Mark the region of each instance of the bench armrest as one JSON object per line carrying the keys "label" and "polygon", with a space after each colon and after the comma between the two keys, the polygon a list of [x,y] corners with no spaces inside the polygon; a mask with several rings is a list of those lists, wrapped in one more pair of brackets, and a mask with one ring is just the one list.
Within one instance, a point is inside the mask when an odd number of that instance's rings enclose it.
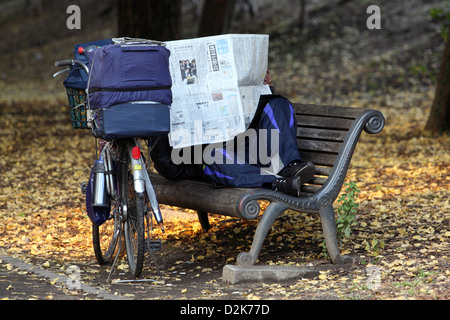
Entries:
{"label": "bench armrest", "polygon": [[363,109],[357,116],[350,127],[344,141],[341,146],[333,167],[328,178],[322,187],[310,197],[299,198],[270,190],[266,189],[253,189],[240,199],[244,202],[241,206],[245,207],[246,203],[255,200],[261,199],[279,202],[294,210],[309,212],[317,212],[333,203],[339,194],[343,184],[358,140],[363,130],[370,134],[375,134],[381,132],[385,123],[385,119],[382,113],[376,110],[370,109]]}

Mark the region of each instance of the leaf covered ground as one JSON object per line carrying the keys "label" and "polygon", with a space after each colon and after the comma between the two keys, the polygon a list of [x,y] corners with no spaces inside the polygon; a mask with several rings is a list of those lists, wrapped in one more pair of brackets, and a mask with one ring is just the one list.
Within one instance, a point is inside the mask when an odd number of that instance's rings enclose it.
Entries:
{"label": "leaf covered ground", "polygon": [[[294,21],[278,19],[273,11],[269,14],[261,9],[260,24],[252,28],[264,26],[271,35],[270,68],[278,91],[294,101],[376,108],[386,116],[386,125],[382,133],[374,136],[362,133],[346,180],[356,183],[361,191],[358,199],[357,226],[341,246],[342,253],[353,257],[353,263],[344,267],[332,267],[323,255],[320,217],[301,213],[287,212],[275,223],[264,244],[258,263],[280,265],[314,265],[320,270],[316,277],[283,283],[263,283],[228,285],[221,282],[221,271],[225,264],[234,263],[238,253],[249,249],[257,221],[241,221],[224,217],[211,216],[212,228],[205,234],[191,211],[165,207],[164,212],[183,212],[166,222],[163,251],[155,255],[160,269],[160,278],[151,259],[147,260],[143,277],[161,280],[157,282],[110,284],[104,282],[110,269],[96,265],[91,242],[91,226],[84,209],[84,201],[79,186],[88,176],[94,157],[94,141],[89,132],[72,129],[61,83],[48,77],[53,72],[47,50],[43,59],[49,64],[31,66],[47,76],[30,76],[30,80],[17,79],[8,71],[3,72],[1,85],[0,106],[2,123],[0,130],[0,250],[63,274],[69,265],[81,266],[83,281],[131,298],[180,299],[450,299],[450,139],[449,134],[437,135],[423,131],[434,94],[434,83],[428,76],[414,72],[418,65],[434,71],[439,64],[442,43],[432,26],[422,27],[426,21],[426,8],[410,5],[410,11],[391,7],[387,28],[392,33],[369,33],[361,24],[365,21],[364,1],[358,6],[340,8],[346,12],[361,10],[362,16],[341,28],[346,15],[342,14],[334,20],[330,9],[315,0],[316,15],[312,15],[309,30],[301,32],[293,28]],[[4,61],[24,74],[18,58],[38,59],[37,52],[56,48],[55,44],[42,44],[21,50],[19,55],[6,54]],[[113,276],[114,280],[129,279],[125,260],[121,260]],[[422,15],[422,26],[412,24],[401,31],[395,23]],[[411,36],[418,30],[423,30],[417,37]]]}

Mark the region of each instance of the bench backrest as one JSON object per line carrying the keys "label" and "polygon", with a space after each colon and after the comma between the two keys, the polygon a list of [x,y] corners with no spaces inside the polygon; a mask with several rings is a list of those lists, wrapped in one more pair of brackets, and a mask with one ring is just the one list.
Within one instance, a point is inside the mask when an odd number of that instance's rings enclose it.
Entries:
{"label": "bench backrest", "polygon": [[315,105],[293,103],[296,114],[297,122],[297,143],[300,154],[304,161],[311,161],[315,164],[317,169],[315,178],[309,183],[303,185],[302,191],[304,196],[317,192],[327,179],[333,167],[342,144],[352,123],[363,109]]}

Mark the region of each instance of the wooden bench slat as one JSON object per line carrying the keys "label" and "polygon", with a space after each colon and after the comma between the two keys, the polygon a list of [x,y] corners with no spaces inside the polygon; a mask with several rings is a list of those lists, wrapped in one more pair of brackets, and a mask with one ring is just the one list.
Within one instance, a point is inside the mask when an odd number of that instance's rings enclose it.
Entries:
{"label": "wooden bench slat", "polygon": [[319,177],[315,176],[311,182],[311,184],[318,185],[322,185],[326,182],[327,178],[323,178]]}
{"label": "wooden bench slat", "polygon": [[306,115],[302,115],[297,117],[297,126],[302,127],[325,128],[335,130],[348,130],[354,120],[349,119],[339,118],[325,117]]}
{"label": "wooden bench slat", "polygon": [[346,131],[319,128],[299,127],[297,129],[297,135],[298,139],[313,139],[331,141],[336,141],[343,142],[346,134]]}
{"label": "wooden bench slat", "polygon": [[298,149],[302,150],[317,151],[325,152],[338,153],[342,143],[336,142],[321,141],[315,140],[308,140],[298,139],[297,142]]}
{"label": "wooden bench slat", "polygon": [[316,165],[328,166],[332,167],[333,166],[337,156],[337,154],[325,153],[314,152],[310,152],[302,150],[299,150],[301,156],[303,161],[308,162],[306,161],[311,161]]}
{"label": "wooden bench slat", "polygon": [[332,169],[331,167],[323,167],[316,165],[316,175],[323,176],[327,176],[327,178],[330,174]]}
{"label": "wooden bench slat", "polygon": [[346,118],[351,119],[355,119],[359,113],[366,109],[334,106],[318,105],[306,104],[294,103],[293,106],[296,113],[302,115],[325,115],[329,117]]}
{"label": "wooden bench slat", "polygon": [[311,193],[313,194],[317,192],[317,191],[322,187],[313,185],[305,184],[303,186],[302,184],[301,190],[302,192]]}
{"label": "wooden bench slat", "polygon": [[169,205],[185,208],[242,218],[236,204],[242,195],[250,189],[238,188],[214,188],[211,183],[191,180],[169,181],[158,174],[150,173],[150,177],[153,184],[157,198],[159,203]]}

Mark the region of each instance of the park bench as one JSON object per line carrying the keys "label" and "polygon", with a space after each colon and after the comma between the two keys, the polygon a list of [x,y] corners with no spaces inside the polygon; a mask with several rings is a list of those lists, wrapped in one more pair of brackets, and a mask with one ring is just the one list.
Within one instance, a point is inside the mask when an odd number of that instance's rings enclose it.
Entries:
{"label": "park bench", "polygon": [[217,188],[205,182],[188,180],[170,181],[156,174],[152,174],[151,178],[154,185],[158,200],[162,204],[196,210],[202,227],[205,231],[209,229],[208,213],[237,217],[243,219],[257,219],[261,210],[259,200],[269,200],[270,202],[259,221],[250,250],[239,254],[236,259],[238,265],[251,265],[255,264],[266,236],[272,225],[280,215],[288,209],[300,212],[313,213],[319,213],[327,250],[333,263],[338,264],[343,262],[338,245],[333,204],[342,188],[351,159],[358,140],[363,130],[371,134],[379,133],[384,128],[384,115],[376,110],[344,107],[293,103],[297,119],[297,142],[300,153],[304,161],[312,161],[316,166],[316,173],[314,179],[309,183],[303,185],[301,196],[296,197],[268,189],[260,188]]}

